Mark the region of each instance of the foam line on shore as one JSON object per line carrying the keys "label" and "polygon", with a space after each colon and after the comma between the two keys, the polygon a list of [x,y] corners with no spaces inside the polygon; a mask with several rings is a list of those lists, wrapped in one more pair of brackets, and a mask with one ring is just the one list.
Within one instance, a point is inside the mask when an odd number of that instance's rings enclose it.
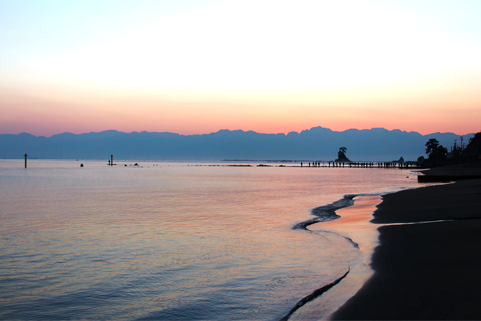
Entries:
{"label": "foam line on shore", "polygon": [[398,192],[403,190],[414,189],[435,185],[433,184],[429,184],[431,185],[412,187],[400,187],[395,190],[383,192],[375,193],[345,194],[344,197],[332,203],[315,208],[311,210],[311,214],[316,217],[302,222],[296,223],[293,227],[294,230],[300,229],[308,231],[307,226],[318,223],[331,221],[340,218],[340,216],[336,214],[336,211],[354,205],[354,198],[360,196],[381,196]]}
{"label": "foam line on shore", "polygon": [[347,276],[350,271],[350,270],[349,266],[348,269],[343,275],[332,282],[318,289],[317,289],[307,296],[298,301],[296,305],[283,317],[279,320],[282,321],[287,321],[292,314],[298,309],[307,303],[313,300],[321,295],[326,292],[337,284],[343,279]]}
{"label": "foam line on shore", "polygon": [[325,222],[335,220],[341,217],[334,212],[339,209],[351,206],[354,204],[354,197],[359,196],[352,194],[347,194],[341,199],[329,204],[312,209],[311,214],[317,217],[298,223],[292,227],[294,230],[298,229],[309,230],[306,228],[310,225],[321,222]]}

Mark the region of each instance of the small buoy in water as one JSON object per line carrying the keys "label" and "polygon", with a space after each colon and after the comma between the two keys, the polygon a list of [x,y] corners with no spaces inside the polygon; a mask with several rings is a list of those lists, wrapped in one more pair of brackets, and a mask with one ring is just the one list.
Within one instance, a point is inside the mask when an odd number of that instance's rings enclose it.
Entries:
{"label": "small buoy in water", "polygon": [[82,164],[80,164],[80,167],[84,167],[84,165]]}

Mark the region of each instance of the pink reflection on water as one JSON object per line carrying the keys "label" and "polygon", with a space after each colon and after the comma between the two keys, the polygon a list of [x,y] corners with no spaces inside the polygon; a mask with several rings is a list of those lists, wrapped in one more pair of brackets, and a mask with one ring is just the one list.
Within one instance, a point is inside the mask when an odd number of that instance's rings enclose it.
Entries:
{"label": "pink reflection on water", "polygon": [[361,259],[355,266],[351,266],[349,275],[332,289],[322,295],[322,300],[315,300],[308,304],[291,316],[290,320],[310,320],[314,319],[325,318],[332,314],[360,289],[363,285],[373,274],[370,264],[374,249],[378,244],[378,237],[377,226],[371,223],[376,206],[381,202],[381,196],[377,195],[370,196],[359,196],[355,197],[353,206],[338,210],[336,213],[341,216],[339,219],[309,226],[309,229],[321,235],[327,231],[335,233],[350,239],[358,245],[362,253]]}
{"label": "pink reflection on water", "polygon": [[[364,258],[360,265],[366,266],[370,261],[374,249],[378,244],[378,237],[377,226],[369,222],[373,219],[373,214],[376,209],[376,207],[381,201],[381,196],[377,195],[373,195],[371,196],[357,196],[354,200],[354,205],[351,207],[344,208],[337,211],[336,213],[341,216],[339,219],[332,221],[320,224],[320,228],[324,230],[332,231],[349,238],[359,245],[359,249],[363,252]],[[362,273],[369,273],[370,268]]]}

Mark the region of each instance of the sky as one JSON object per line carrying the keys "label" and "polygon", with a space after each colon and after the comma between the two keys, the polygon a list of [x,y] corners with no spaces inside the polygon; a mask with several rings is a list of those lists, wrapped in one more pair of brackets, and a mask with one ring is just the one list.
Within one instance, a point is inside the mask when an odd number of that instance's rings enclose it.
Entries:
{"label": "sky", "polygon": [[360,1],[349,0],[331,1],[249,1],[161,1],[86,0],[56,1],[0,0],[0,134],[16,134],[26,132],[47,137],[61,132],[84,133],[113,129],[126,132],[141,131],[201,134],[227,129],[253,130],[262,133],[286,133],[321,126],[340,131],[352,128],[365,129],[380,127],[423,133],[452,132],[461,135],[481,131],[481,1],[446,0]]}

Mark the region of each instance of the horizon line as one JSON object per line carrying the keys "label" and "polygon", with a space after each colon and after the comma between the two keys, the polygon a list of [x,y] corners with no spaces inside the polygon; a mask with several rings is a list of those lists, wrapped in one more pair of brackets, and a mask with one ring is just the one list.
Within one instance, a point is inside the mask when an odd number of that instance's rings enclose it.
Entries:
{"label": "horizon line", "polygon": [[293,133],[300,134],[303,132],[318,128],[322,129],[331,130],[329,131],[340,133],[352,130],[363,131],[367,131],[371,130],[380,129],[385,130],[390,132],[397,131],[408,133],[414,133],[419,134],[423,136],[438,134],[452,134],[460,136],[472,135],[479,132],[475,132],[463,134],[459,134],[452,132],[434,132],[427,134],[423,134],[417,131],[409,131],[396,128],[394,129],[388,129],[383,127],[361,128],[363,129],[355,128],[350,128],[343,130],[333,130],[327,127],[315,126],[298,132],[296,131],[291,131],[287,133],[282,132],[278,133],[273,133],[259,132],[254,130],[234,129],[221,128],[221,129],[207,133],[187,134],[183,134],[174,132],[164,131],[148,131],[144,130],[140,131],[130,131],[130,132],[114,129],[109,129],[98,131],[83,132],[79,133],[69,132],[68,131],[56,133],[49,136],[43,135],[37,135],[27,132],[21,132],[16,134],[12,133],[4,133],[0,134],[1,135],[17,135],[26,134],[31,135],[35,137],[41,137],[50,138],[54,136],[65,134],[79,135],[100,133],[109,132],[109,131],[127,134],[139,133],[143,133],[174,134],[182,136],[192,136],[209,135],[218,133],[223,131],[236,132],[242,132],[246,133],[251,132],[259,134],[272,135],[286,135]]}

